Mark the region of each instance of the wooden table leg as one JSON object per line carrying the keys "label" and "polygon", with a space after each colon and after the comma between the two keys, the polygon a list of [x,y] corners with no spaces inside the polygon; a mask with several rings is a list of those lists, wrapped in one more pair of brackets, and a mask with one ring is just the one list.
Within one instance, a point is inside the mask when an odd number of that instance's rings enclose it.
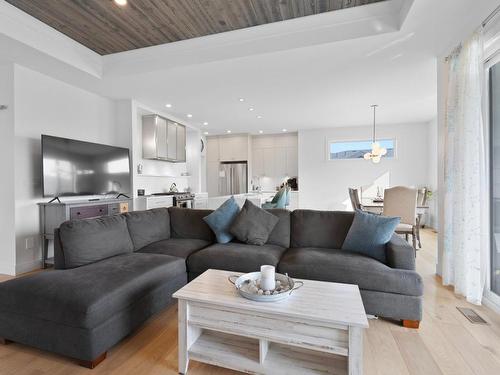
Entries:
{"label": "wooden table leg", "polygon": [[178,370],[180,374],[187,374],[187,371],[189,363],[187,343],[187,302],[183,300],[179,300],[178,303]]}
{"label": "wooden table leg", "polygon": [[348,362],[348,375],[363,375],[363,329],[358,327],[354,327],[350,326],[349,329],[349,339]]}
{"label": "wooden table leg", "polygon": [[179,373],[184,375],[187,374],[189,363],[189,350],[192,345],[197,339],[201,335],[202,331],[200,328],[191,326],[189,324],[189,306],[187,301],[178,299],[178,349],[179,359],[178,368]]}

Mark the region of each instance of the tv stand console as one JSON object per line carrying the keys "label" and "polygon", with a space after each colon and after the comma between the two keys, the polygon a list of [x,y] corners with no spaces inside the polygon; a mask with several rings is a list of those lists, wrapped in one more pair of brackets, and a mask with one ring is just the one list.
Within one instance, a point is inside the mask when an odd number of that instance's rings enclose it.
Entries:
{"label": "tv stand console", "polygon": [[95,201],[81,200],[57,202],[53,201],[50,202],[38,203],[40,210],[40,234],[42,242],[42,264],[43,268],[54,264],[53,258],[48,258],[49,242],[54,239],[54,230],[60,226],[60,224],[68,220],[101,217],[131,211],[133,202],[132,198],[116,198],[112,199],[106,199]]}

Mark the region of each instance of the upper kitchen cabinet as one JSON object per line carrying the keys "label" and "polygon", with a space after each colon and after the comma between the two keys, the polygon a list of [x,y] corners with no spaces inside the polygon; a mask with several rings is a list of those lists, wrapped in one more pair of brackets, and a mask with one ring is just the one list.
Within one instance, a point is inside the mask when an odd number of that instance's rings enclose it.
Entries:
{"label": "upper kitchen cabinet", "polygon": [[248,145],[249,141],[247,135],[237,135],[233,136],[223,136],[219,137],[219,161],[244,161],[248,160]]}
{"label": "upper kitchen cabinet", "polygon": [[229,136],[223,136],[207,137],[207,162],[230,161],[247,161],[249,152],[249,139],[248,135],[233,135]]}
{"label": "upper kitchen cabinet", "polygon": [[179,162],[185,162],[186,160],[186,127],[182,125],[178,124],[176,124],[176,131],[177,129],[176,136],[177,141],[176,148],[176,161]]}
{"label": "upper kitchen cabinet", "polygon": [[298,176],[298,137],[296,133],[288,133],[286,134],[276,134],[257,136],[252,137],[252,150],[253,168],[252,175],[255,177],[266,177],[268,183],[277,185],[286,178]]}
{"label": "upper kitchen cabinet", "polygon": [[217,137],[208,137],[207,140],[207,162],[218,162],[220,157],[219,156],[219,138]]}
{"label": "upper kitchen cabinet", "polygon": [[186,162],[186,127],[157,115],[147,115],[142,117],[142,130],[143,158],[147,159],[162,160],[174,162]]}

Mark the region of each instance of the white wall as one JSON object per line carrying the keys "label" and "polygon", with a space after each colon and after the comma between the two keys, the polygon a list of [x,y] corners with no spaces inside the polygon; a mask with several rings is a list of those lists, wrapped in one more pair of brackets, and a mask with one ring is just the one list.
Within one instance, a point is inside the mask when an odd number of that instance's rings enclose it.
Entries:
{"label": "white wall", "polygon": [[[129,137],[126,129],[120,128],[120,123],[115,123],[115,105],[113,101],[88,92],[20,66],[15,66],[15,225],[16,247],[16,273],[22,273],[37,267],[40,263],[39,216],[37,202],[43,201],[41,187],[40,138],[41,134],[46,134],[125,147],[129,147]],[[29,237],[33,239],[34,247],[26,250],[26,241]]]}
{"label": "white wall", "polygon": [[14,274],[16,257],[15,248],[15,223],[14,212],[15,208],[14,183],[15,174],[14,169],[14,115],[15,111],[14,100],[14,65],[10,64],[4,66],[0,66],[0,105],[5,105],[9,108],[0,111],[0,128],[2,131],[0,138],[0,160],[2,160],[2,183],[0,183],[0,209],[2,213],[0,216],[0,236],[2,243],[0,250],[0,273],[9,274]]}
{"label": "white wall", "polygon": [[331,161],[327,160],[327,141],[332,140],[365,140],[371,138],[371,127],[342,127],[326,129],[299,131],[299,180],[300,208],[331,210],[352,210],[347,191],[349,187],[368,187],[374,185],[383,187],[387,185],[427,186],[429,182],[428,163],[428,123],[419,124],[402,124],[387,126],[377,126],[377,138],[396,138],[396,159],[384,159],[377,165],[362,159],[356,160],[343,160]]}

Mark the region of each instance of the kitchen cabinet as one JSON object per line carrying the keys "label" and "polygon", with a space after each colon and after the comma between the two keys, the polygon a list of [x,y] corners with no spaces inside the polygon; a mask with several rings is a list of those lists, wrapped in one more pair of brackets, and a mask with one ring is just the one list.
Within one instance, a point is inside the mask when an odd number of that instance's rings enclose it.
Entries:
{"label": "kitchen cabinet", "polygon": [[244,161],[248,160],[248,136],[244,135],[237,135],[235,136],[227,136],[219,137],[219,161]]}
{"label": "kitchen cabinet", "polygon": [[135,210],[147,210],[156,208],[169,207],[173,206],[173,196],[143,196],[141,197],[137,197],[135,203]]}
{"label": "kitchen cabinet", "polygon": [[219,160],[219,138],[217,137],[210,137],[208,138],[207,139],[207,162],[218,162]]}
{"label": "kitchen cabinet", "polygon": [[298,175],[298,151],[297,147],[287,147],[286,152],[286,176],[293,177],[297,177]]}
{"label": "kitchen cabinet", "polygon": [[186,162],[186,130],[185,126],[169,120],[157,115],[147,115],[142,117],[142,143],[143,159],[164,160],[174,162]]}
{"label": "kitchen cabinet", "polygon": [[264,155],[262,152],[258,152],[253,154],[253,158],[252,173],[253,176],[257,176],[259,177],[264,175],[265,174],[264,163]]}
{"label": "kitchen cabinet", "polygon": [[209,196],[211,197],[216,196],[218,195],[219,187],[219,161],[207,161],[207,171],[206,175],[207,181],[207,191]]}
{"label": "kitchen cabinet", "polygon": [[[266,176],[274,176],[280,179],[284,179],[286,177],[292,177],[297,176],[297,160],[298,156],[297,153],[297,149],[293,147],[279,147],[274,149],[273,159],[271,155],[267,156],[266,164],[268,169],[266,172]],[[257,153],[262,153],[266,154],[271,149],[258,150]],[[274,164],[274,171],[270,170],[272,167],[268,164]]]}
{"label": "kitchen cabinet", "polygon": [[266,177],[274,177],[275,175],[275,156],[274,149],[270,148],[267,148],[257,151],[257,153],[262,153],[263,157],[263,176]]}
{"label": "kitchen cabinet", "polygon": [[182,125],[178,124],[176,124],[177,131],[176,136],[177,140],[176,147],[176,161],[179,162],[185,162],[186,160],[186,127]]}
{"label": "kitchen cabinet", "polygon": [[177,156],[177,124],[171,121],[167,121],[167,155],[168,159],[172,160],[176,160]]}
{"label": "kitchen cabinet", "polygon": [[287,177],[287,149],[284,147],[274,148],[274,156],[275,172],[275,176],[278,178],[283,179],[286,175]]}

